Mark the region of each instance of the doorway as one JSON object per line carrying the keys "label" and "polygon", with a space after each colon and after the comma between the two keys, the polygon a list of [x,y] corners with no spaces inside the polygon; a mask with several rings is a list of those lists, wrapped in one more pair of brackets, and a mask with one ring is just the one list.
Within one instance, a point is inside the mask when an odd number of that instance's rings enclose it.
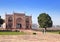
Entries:
{"label": "doorway", "polygon": [[20,28],[18,29],[22,28],[22,25],[18,23],[16,26],[16,28]]}

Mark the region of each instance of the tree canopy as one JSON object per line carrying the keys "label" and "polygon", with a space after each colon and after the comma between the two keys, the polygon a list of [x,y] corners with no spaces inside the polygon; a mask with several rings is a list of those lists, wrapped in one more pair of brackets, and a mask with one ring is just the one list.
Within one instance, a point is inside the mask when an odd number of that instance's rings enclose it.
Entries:
{"label": "tree canopy", "polygon": [[0,24],[1,26],[4,22],[4,21],[1,17],[0,15]]}
{"label": "tree canopy", "polygon": [[38,17],[38,22],[40,27],[43,28],[52,27],[53,22],[52,22],[51,18],[48,14],[44,13],[41,13]]}

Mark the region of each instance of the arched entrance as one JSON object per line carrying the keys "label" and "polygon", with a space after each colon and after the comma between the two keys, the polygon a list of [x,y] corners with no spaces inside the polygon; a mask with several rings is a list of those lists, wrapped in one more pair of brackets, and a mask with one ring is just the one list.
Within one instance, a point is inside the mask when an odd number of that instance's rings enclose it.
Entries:
{"label": "arched entrance", "polygon": [[16,21],[16,28],[21,29],[22,27],[22,19],[21,18],[17,18]]}

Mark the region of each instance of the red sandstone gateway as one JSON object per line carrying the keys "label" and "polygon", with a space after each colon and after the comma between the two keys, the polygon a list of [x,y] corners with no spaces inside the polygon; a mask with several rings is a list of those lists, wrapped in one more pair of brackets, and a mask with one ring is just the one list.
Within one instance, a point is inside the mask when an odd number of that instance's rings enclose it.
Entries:
{"label": "red sandstone gateway", "polygon": [[27,16],[23,13],[14,13],[12,14],[6,14],[6,21],[5,19],[6,25],[6,29],[16,30],[17,29],[31,29],[32,27],[32,16]]}

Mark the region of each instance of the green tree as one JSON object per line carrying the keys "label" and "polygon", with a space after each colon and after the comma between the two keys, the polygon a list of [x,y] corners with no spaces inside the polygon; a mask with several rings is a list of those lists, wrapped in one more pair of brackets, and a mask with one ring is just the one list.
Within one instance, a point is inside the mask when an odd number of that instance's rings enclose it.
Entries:
{"label": "green tree", "polygon": [[1,26],[4,22],[4,21],[1,17],[0,15],[0,28]]}
{"label": "green tree", "polygon": [[45,32],[46,30],[46,28],[52,27],[52,23],[53,25],[51,18],[48,14],[44,13],[41,13],[38,17],[38,19],[39,27],[44,28],[45,28]]}

